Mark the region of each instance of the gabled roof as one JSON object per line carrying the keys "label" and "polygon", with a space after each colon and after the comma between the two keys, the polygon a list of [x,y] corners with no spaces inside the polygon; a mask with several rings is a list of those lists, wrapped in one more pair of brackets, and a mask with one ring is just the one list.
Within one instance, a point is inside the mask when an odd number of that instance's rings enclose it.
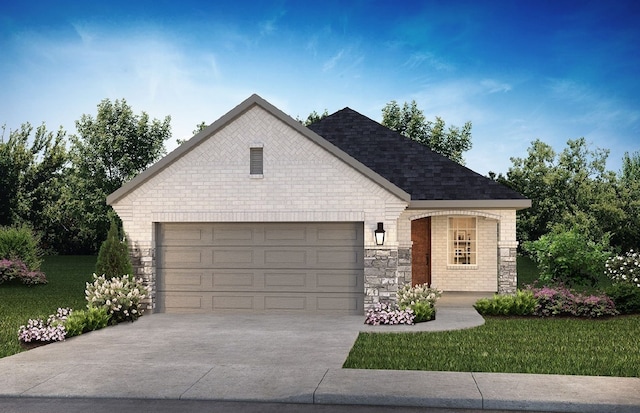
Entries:
{"label": "gabled roof", "polygon": [[254,94],[233,109],[107,197],[107,204],[113,204],[156,175],[197,146],[253,107],[258,106],[303,135],[409,204],[409,208],[528,208],[532,202],[511,189],[478,174],[432,151],[425,146],[411,140],[348,108],[339,111],[307,127],[292,118],[259,96]]}
{"label": "gabled roof", "polygon": [[479,174],[384,126],[349,108],[345,108],[308,126],[312,130],[325,139],[411,195],[411,207],[506,207],[525,208],[531,205],[530,201],[517,192],[505,186]]}
{"label": "gabled roof", "polygon": [[108,196],[106,200],[110,206],[156,175],[197,146],[253,107],[257,105],[280,120],[357,170],[395,195],[408,202],[410,198],[409,194],[337,147],[283,112],[256,94],[255,93],[226,114],[177,148]]}

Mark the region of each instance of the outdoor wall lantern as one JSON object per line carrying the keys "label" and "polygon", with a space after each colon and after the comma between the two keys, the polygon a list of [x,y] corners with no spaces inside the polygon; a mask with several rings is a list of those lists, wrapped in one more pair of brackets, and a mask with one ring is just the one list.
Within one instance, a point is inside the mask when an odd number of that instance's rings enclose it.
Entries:
{"label": "outdoor wall lantern", "polygon": [[384,245],[385,237],[385,231],[383,227],[383,223],[382,222],[378,222],[377,224],[377,228],[374,232],[376,245]]}

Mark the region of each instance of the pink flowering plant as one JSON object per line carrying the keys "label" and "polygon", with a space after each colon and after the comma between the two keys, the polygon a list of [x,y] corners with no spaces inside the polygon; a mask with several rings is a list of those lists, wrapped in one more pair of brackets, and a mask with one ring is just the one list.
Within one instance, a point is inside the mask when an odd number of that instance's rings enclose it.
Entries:
{"label": "pink flowering plant", "polygon": [[604,293],[592,294],[589,295],[576,292],[559,284],[558,286],[544,286],[540,288],[529,288],[536,300],[536,306],[533,314],[541,317],[558,316],[570,316],[596,318],[607,316],[614,316],[618,314],[613,300]]}
{"label": "pink flowering plant", "polygon": [[47,282],[45,274],[39,271],[30,270],[24,262],[18,259],[0,259],[0,284],[14,280],[18,280],[23,284],[27,285],[46,284]]}
{"label": "pink flowering plant", "polygon": [[374,325],[394,325],[401,324],[414,325],[414,316],[413,312],[410,308],[400,309],[395,305],[384,303],[378,303],[374,305],[374,307],[369,309],[366,314],[365,324]]}
{"label": "pink flowering plant", "polygon": [[27,324],[19,326],[18,334],[18,338],[20,341],[25,343],[40,342],[46,343],[65,340],[66,332],[64,325],[65,321],[72,311],[70,308],[58,308],[56,314],[49,315],[48,319],[45,321],[41,319],[29,319]]}
{"label": "pink flowering plant", "polygon": [[640,288],[640,254],[631,250],[622,255],[614,256],[606,260],[605,269],[605,274],[615,283],[628,283]]}
{"label": "pink flowering plant", "polygon": [[85,292],[88,308],[105,308],[111,319],[111,323],[116,324],[123,321],[134,321],[142,315],[143,307],[142,301],[146,298],[149,293],[149,289],[143,285],[142,279],[138,279],[130,275],[125,275],[108,279],[105,275],[99,276],[93,274],[94,283],[87,283]]}

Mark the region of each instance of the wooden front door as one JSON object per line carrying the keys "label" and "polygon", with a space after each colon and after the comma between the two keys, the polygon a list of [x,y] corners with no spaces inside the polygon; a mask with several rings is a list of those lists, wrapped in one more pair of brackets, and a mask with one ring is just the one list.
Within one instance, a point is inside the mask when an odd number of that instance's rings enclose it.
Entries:
{"label": "wooden front door", "polygon": [[423,284],[431,285],[431,217],[427,217],[411,221],[412,254],[412,285]]}

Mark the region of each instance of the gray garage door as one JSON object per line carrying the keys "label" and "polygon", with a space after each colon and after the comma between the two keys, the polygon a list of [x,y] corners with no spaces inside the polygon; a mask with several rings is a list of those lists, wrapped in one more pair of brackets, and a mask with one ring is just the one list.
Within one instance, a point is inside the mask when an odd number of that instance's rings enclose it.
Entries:
{"label": "gray garage door", "polygon": [[231,311],[363,314],[364,289],[363,284],[363,223],[167,223],[158,225],[157,241],[158,291],[158,310],[162,312],[204,312]]}

